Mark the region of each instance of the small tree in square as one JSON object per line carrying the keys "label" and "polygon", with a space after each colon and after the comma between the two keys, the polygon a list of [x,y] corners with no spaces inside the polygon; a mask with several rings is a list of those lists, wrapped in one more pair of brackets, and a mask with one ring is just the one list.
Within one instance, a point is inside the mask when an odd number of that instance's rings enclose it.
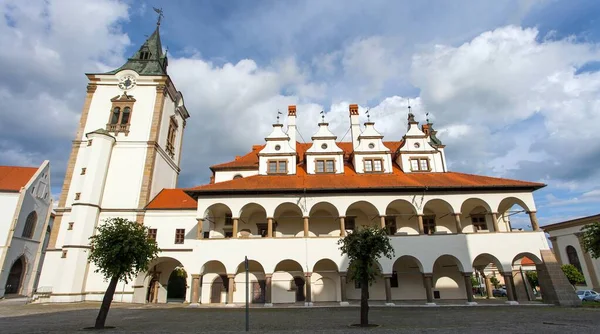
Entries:
{"label": "small tree in square", "polygon": [[583,227],[581,230],[583,232],[582,241],[582,245],[585,251],[589,253],[594,259],[600,258],[600,222],[594,222],[596,223],[589,224]]}
{"label": "small tree in square", "polygon": [[391,259],[394,255],[394,251],[384,229],[376,227],[364,227],[351,233],[338,241],[342,255],[347,255],[350,263],[348,270],[348,274],[351,279],[360,283],[361,289],[361,301],[360,326],[365,327],[369,326],[368,316],[369,308],[368,303],[369,295],[368,288],[380,274],[377,268],[377,260],[383,256]]}
{"label": "small tree in square", "polygon": [[571,285],[572,285],[575,290],[575,284],[580,284],[585,282],[585,279],[583,275],[574,265],[570,264],[566,264],[561,266],[562,271],[563,271]]}
{"label": "small tree in square", "polygon": [[494,276],[493,275],[490,279],[490,281],[496,290],[497,289],[498,289],[500,285],[500,281]]}
{"label": "small tree in square", "polygon": [[89,260],[97,266],[96,272],[101,273],[109,282],[94,328],[99,329],[104,328],[106,320],[118,281],[122,280],[127,282],[134,278],[139,272],[146,271],[151,260],[155,258],[160,250],[155,240],[149,239],[147,235],[148,228],[138,223],[122,218],[109,218],[98,229],[97,234],[91,237]]}

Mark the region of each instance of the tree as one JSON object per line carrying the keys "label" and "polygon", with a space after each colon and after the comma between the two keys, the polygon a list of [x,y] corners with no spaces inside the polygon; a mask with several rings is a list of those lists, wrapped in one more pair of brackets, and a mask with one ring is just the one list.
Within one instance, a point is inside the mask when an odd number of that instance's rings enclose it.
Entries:
{"label": "tree", "polygon": [[384,229],[376,227],[364,227],[351,233],[338,241],[342,255],[347,255],[350,263],[348,270],[348,275],[352,280],[360,282],[361,290],[361,306],[360,327],[366,327],[369,325],[368,316],[369,307],[368,302],[369,297],[368,288],[380,274],[378,270],[377,260],[383,256],[390,259],[394,256],[394,251]]}
{"label": "tree", "polygon": [[148,238],[147,233],[148,228],[135,222],[122,218],[109,218],[98,229],[98,233],[91,237],[89,260],[99,268],[94,271],[100,273],[110,282],[104,296],[100,310],[95,323],[95,328],[100,329],[104,328],[105,323],[118,281],[122,280],[127,282],[135,277],[140,271],[146,271],[151,260],[155,258],[160,250],[157,245],[156,241]]}
{"label": "tree", "polygon": [[496,290],[500,285],[500,283],[498,279],[494,276],[493,275],[490,279],[490,281]]}
{"label": "tree", "polygon": [[582,241],[582,245],[585,251],[589,253],[594,259],[600,258],[600,222],[594,222],[596,223],[589,224],[583,227],[581,230],[583,232]]}
{"label": "tree", "polygon": [[536,271],[527,271],[526,274],[526,276],[532,288],[532,289],[536,289],[537,286],[539,286],[538,275]]}
{"label": "tree", "polygon": [[575,290],[575,285],[577,284],[584,283],[585,279],[583,275],[574,265],[570,264],[566,264],[561,266],[562,270],[573,287]]}

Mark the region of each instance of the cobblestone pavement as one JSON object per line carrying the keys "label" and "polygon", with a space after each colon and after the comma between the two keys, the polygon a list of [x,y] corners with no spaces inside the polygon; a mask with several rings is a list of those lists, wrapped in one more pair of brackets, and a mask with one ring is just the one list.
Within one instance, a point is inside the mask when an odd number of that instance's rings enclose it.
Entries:
{"label": "cobblestone pavement", "polygon": [[[359,322],[359,307],[263,308],[250,309],[251,332],[287,333],[359,333],[366,332],[389,333],[495,333],[600,333],[600,309],[562,308],[550,306],[498,306],[467,307],[452,306],[436,307],[371,307],[370,320],[381,327],[371,329],[349,328],[349,324]],[[244,308],[190,308],[177,304],[151,306],[114,303],[106,324],[117,328],[103,331],[109,333],[177,333],[192,332],[215,333],[235,333],[244,331]],[[99,307],[98,303],[30,305],[12,302],[0,302],[0,333],[68,333],[81,332],[82,328],[93,325]]]}

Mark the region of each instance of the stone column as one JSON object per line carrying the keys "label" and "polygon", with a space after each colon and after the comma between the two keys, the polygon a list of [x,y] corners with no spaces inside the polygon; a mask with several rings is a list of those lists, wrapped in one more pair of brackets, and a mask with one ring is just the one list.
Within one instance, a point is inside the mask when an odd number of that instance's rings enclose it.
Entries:
{"label": "stone column", "polygon": [[385,216],[383,215],[381,216],[380,217],[380,227],[383,229],[387,228],[386,227],[385,220]]}
{"label": "stone column", "polygon": [[268,232],[267,237],[272,238],[273,236],[273,218],[267,218],[268,229],[267,234]]}
{"label": "stone column", "polygon": [[238,218],[234,218],[232,219],[233,223],[232,234],[232,238],[238,238],[237,233],[238,235],[238,223],[239,219]]}
{"label": "stone column", "polygon": [[395,305],[392,303],[391,284],[391,276],[393,275],[387,274],[384,275],[385,283],[386,306],[390,306]]}
{"label": "stone column", "polygon": [[532,211],[528,212],[530,219],[533,231],[540,231],[539,225],[536,213],[536,211]]}
{"label": "stone column", "polygon": [[342,306],[346,306],[350,304],[347,302],[346,289],[346,272],[340,272],[340,292],[341,300],[340,305]]}
{"label": "stone column", "polygon": [[474,301],[473,292],[473,288],[471,278],[471,273],[463,273],[464,280],[465,284],[465,288],[467,296],[467,303],[470,304],[476,304]]}
{"label": "stone column", "polygon": [[435,305],[434,300],[433,292],[432,289],[433,285],[432,274],[428,273],[429,274],[423,274],[423,283],[426,290],[426,294],[427,304],[434,305]]}
{"label": "stone column", "polygon": [[550,242],[551,240],[552,245],[552,249],[554,253],[555,257],[558,262],[562,264],[563,263],[561,259],[560,249],[558,248],[557,237],[549,237]]}
{"label": "stone column", "polygon": [[340,235],[341,237],[345,237],[346,236],[345,225],[345,217],[341,216],[339,217],[340,223]]}
{"label": "stone column", "polygon": [[503,273],[504,280],[507,292],[508,303],[511,304],[516,304],[514,288],[513,278],[511,273]]}
{"label": "stone column", "polygon": [[423,220],[423,216],[422,214],[418,214],[417,216],[418,218],[418,222],[419,234],[424,234]]}
{"label": "stone column", "polygon": [[154,290],[153,298],[152,303],[158,303],[159,283],[160,284],[158,280],[154,282],[153,290]]}
{"label": "stone column", "polygon": [[461,217],[461,213],[456,213],[454,214],[456,229],[457,229],[457,233],[459,234],[463,233],[462,230]]}
{"label": "stone column", "polygon": [[305,301],[305,306],[311,306],[313,305],[312,301],[311,282],[311,277],[312,273],[309,272],[305,274],[305,279],[306,277],[305,284],[306,294],[305,298],[306,302]]}
{"label": "stone column", "polygon": [[272,274],[265,274],[265,306],[272,306],[272,296],[271,298],[272,290]]}
{"label": "stone column", "polygon": [[202,218],[198,218],[197,221],[197,239],[203,239],[203,220]]}
{"label": "stone column", "polygon": [[198,304],[199,300],[199,295],[200,279],[201,275],[197,274],[192,274],[191,298],[191,304]]}
{"label": "stone column", "polygon": [[594,266],[592,259],[589,253],[590,252],[586,252],[583,246],[583,233],[581,232],[577,232],[579,233],[575,233],[578,239],[579,245],[583,255],[586,266],[587,271],[590,277],[593,289],[597,291],[600,287],[599,281]]}
{"label": "stone column", "polygon": [[485,280],[485,283],[487,299],[491,299],[494,298],[493,293],[493,288],[491,283],[491,279],[489,276],[485,275],[483,271],[481,271],[481,273]]}
{"label": "stone column", "polygon": [[309,217],[303,217],[304,227],[304,237],[307,238],[309,237]]}
{"label": "stone column", "polygon": [[495,232],[499,232],[499,226],[497,217],[498,213],[496,212],[492,212],[492,220],[494,231]]}
{"label": "stone column", "polygon": [[234,285],[234,281],[235,275],[231,274],[229,274],[227,275],[228,279],[228,289],[227,300],[227,304],[233,305]]}

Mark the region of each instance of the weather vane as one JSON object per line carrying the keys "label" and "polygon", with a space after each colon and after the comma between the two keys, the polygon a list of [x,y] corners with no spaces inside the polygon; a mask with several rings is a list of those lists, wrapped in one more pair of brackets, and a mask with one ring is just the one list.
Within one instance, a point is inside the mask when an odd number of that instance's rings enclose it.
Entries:
{"label": "weather vane", "polygon": [[324,120],[325,115],[324,117],[324,111],[323,110],[319,113],[321,114],[322,122],[323,123],[325,123],[325,118]]}
{"label": "weather vane", "polygon": [[160,8],[153,7],[153,9],[158,15],[157,26],[160,26],[161,20],[164,17],[162,8],[158,9]]}
{"label": "weather vane", "polygon": [[429,117],[429,112],[427,112],[426,115],[426,121],[429,125],[430,122],[429,119],[428,115]]}
{"label": "weather vane", "polygon": [[370,109],[366,109],[368,110],[364,113],[367,115],[367,120],[368,118],[367,122],[370,122],[370,114],[369,113]]}
{"label": "weather vane", "polygon": [[278,116],[282,114],[279,110],[278,108],[277,115],[277,124],[279,124],[280,116]]}

